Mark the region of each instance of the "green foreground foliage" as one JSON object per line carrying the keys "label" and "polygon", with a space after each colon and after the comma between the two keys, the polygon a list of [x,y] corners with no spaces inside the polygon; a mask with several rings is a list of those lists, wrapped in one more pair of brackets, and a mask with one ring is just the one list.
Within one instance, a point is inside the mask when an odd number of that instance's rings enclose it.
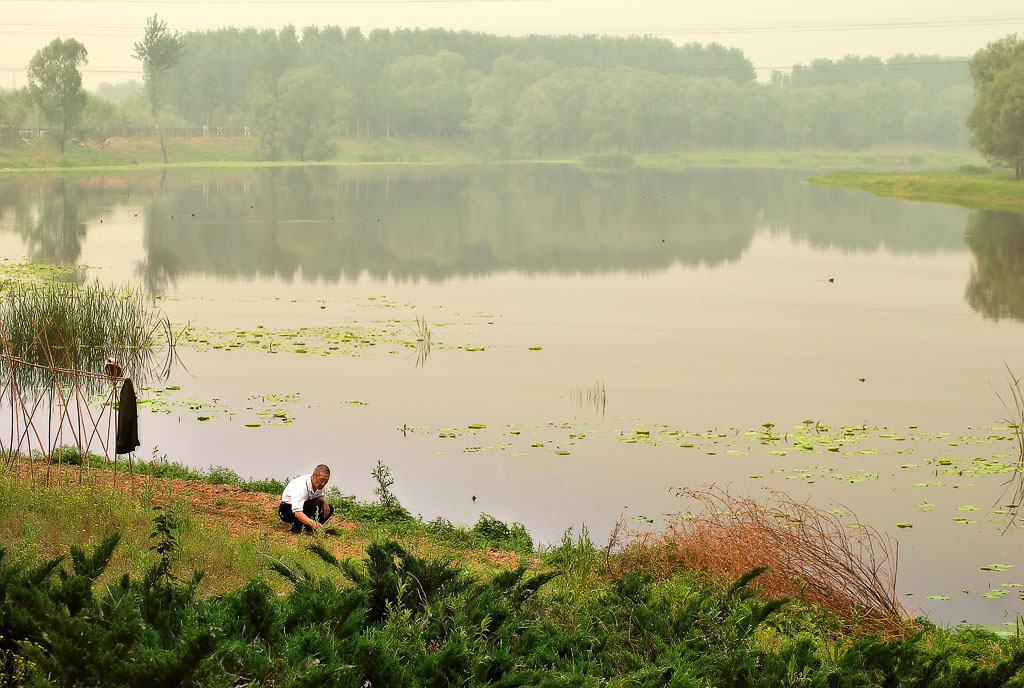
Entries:
{"label": "green foreground foliage", "polygon": [[838,172],[810,178],[806,181],[827,186],[855,189],[906,200],[948,203],[974,208],[997,210],[1024,211],[1024,184],[1015,181],[1014,173],[1005,171],[993,171],[987,168],[965,164],[954,171],[934,171],[915,173],[890,173]]}
{"label": "green foreground foliage", "polygon": [[339,560],[317,543],[308,549],[328,564],[332,573],[314,576],[300,563],[271,560],[270,567],[290,582],[291,590],[282,598],[261,577],[225,594],[201,598],[196,594],[202,571],[183,579],[171,572],[177,546],[174,519],[161,511],[154,520],[152,535],[157,561],[137,575],[124,574],[116,581],[97,586],[121,538],[112,534],[89,551],[77,546],[28,570],[11,565],[0,549],[0,646],[9,685],[109,686],[234,685],[438,686],[457,685],[536,686],[869,685],[1024,686],[1024,643],[1019,639],[999,639],[978,630],[951,635],[933,627],[896,640],[867,636],[844,638],[813,627],[809,611],[788,600],[759,600],[747,587],[763,570],[756,568],[722,591],[687,575],[655,586],[648,577],[630,572],[609,583],[568,578],[563,568],[529,574],[524,565],[482,581],[446,561],[413,556],[393,540],[371,543],[361,561]]}
{"label": "green foreground foliage", "polygon": [[[606,558],[584,534],[575,540],[569,534],[535,566],[520,564],[486,575],[446,556],[416,554],[389,536],[370,541],[360,558],[337,559],[323,537],[300,538],[294,547],[233,543],[212,528],[194,522],[180,502],[147,514],[144,505],[104,489],[73,486],[42,488],[10,482],[0,496],[0,686],[268,685],[395,686],[1024,686],[1024,641],[973,629],[953,633],[920,622],[903,637],[880,638],[798,600],[765,600],[751,590],[762,569],[752,570],[724,589],[687,570],[659,583],[634,570],[610,576]],[[248,574],[236,584],[210,591],[207,579],[225,577],[225,571],[202,572],[243,553]],[[91,518],[89,533],[69,527],[54,535],[46,513],[55,512],[70,526]],[[38,546],[55,536],[67,543],[54,553]]]}

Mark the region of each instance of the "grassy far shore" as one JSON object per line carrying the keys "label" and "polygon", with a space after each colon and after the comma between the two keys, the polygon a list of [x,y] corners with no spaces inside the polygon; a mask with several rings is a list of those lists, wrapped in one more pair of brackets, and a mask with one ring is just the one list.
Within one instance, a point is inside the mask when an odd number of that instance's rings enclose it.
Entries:
{"label": "grassy far shore", "polygon": [[[611,154],[607,156],[552,153],[544,155],[502,155],[500,151],[466,139],[415,138],[368,138],[339,140],[336,157],[321,163],[304,163],[297,161],[266,162],[259,160],[257,137],[239,138],[167,139],[167,147],[171,166],[241,166],[319,164],[337,165],[378,164],[406,164],[455,165],[506,162],[595,162],[600,166],[603,158],[619,160],[626,157],[629,165],[674,169],[693,166],[731,167],[736,166],[812,170],[908,170],[947,167],[981,163],[977,155],[966,151],[936,151],[882,148],[860,151],[699,151],[627,155]],[[112,139],[101,148],[93,143],[86,145],[69,144],[63,157],[46,139],[31,139],[12,144],[0,144],[0,175],[29,169],[34,171],[163,168],[158,143],[149,139]]]}
{"label": "grassy far shore", "polygon": [[[779,595],[762,568],[722,572],[688,550],[695,545],[751,550],[763,526],[779,535],[777,512],[763,513],[767,525],[750,519],[750,504],[735,503],[745,533],[737,533],[734,519],[705,522],[703,527],[596,547],[584,533],[567,532],[560,544],[536,551],[523,530],[484,517],[473,528],[414,518],[402,509],[386,475],[379,477],[378,502],[364,503],[338,495],[337,533],[310,537],[290,536],[272,515],[278,483],[245,481],[223,468],[197,472],[162,460],[142,464],[132,481],[97,466],[51,465],[48,485],[43,462],[20,460],[0,472],[0,685],[176,685],[529,686],[1024,686],[1024,637],[962,627],[954,632],[917,620],[874,614],[856,605],[835,610],[811,599],[821,579],[790,580],[790,594]],[[832,570],[850,564],[831,552]],[[802,523],[814,524],[814,514],[801,511]],[[812,543],[790,544],[790,555]]]}
{"label": "grassy far shore", "polygon": [[1013,172],[1008,170],[993,171],[987,168],[967,165],[952,171],[943,170],[909,173],[885,173],[837,172],[812,178],[806,181],[821,185],[867,191],[880,196],[889,196],[904,200],[946,203],[973,208],[1024,212],[1024,181],[1015,180]]}

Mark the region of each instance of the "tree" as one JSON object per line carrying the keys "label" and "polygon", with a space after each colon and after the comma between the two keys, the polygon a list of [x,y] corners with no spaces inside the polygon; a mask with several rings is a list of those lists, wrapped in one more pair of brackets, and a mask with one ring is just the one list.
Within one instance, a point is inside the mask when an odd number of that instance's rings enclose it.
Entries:
{"label": "tree", "polygon": [[20,140],[20,130],[23,124],[29,117],[33,109],[30,95],[27,86],[14,91],[0,92],[0,141],[9,144]]}
{"label": "tree", "polygon": [[280,136],[281,117],[276,88],[276,83],[270,75],[265,73],[259,73],[252,81],[249,91],[249,119],[252,123],[256,133],[259,137],[259,154],[261,159],[274,161],[281,159],[282,147]]}
{"label": "tree", "polygon": [[971,145],[980,152],[991,162],[1014,167],[1017,180],[1024,178],[1024,44],[1015,34],[990,44],[976,53],[970,60],[969,67],[974,84],[974,102],[966,123],[971,130]]}
{"label": "tree", "polygon": [[165,103],[165,73],[180,62],[183,52],[183,40],[179,33],[170,33],[165,22],[158,19],[155,13],[147,22],[145,34],[142,41],[134,44],[133,57],[142,61],[143,65],[145,85],[164,163],[168,162],[163,133],[160,121],[160,112]]}
{"label": "tree", "polygon": [[30,97],[42,114],[49,120],[51,125],[59,125],[54,136],[59,151],[63,155],[68,132],[79,118],[86,103],[86,94],[83,88],[79,65],[87,63],[87,50],[81,43],[72,38],[64,40],[56,37],[50,44],[36,52],[29,64],[27,71]]}
{"label": "tree", "polygon": [[344,121],[351,106],[352,95],[343,89],[335,88],[329,74],[321,66],[289,70],[277,80],[277,90],[280,119],[281,141],[285,149],[303,161],[309,159],[324,160],[335,154],[338,121]]}

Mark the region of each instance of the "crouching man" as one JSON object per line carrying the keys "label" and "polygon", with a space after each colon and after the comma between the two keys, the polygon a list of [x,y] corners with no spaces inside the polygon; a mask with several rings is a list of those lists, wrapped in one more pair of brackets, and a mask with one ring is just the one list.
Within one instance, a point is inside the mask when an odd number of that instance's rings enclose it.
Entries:
{"label": "crouching man", "polygon": [[291,525],[291,531],[295,533],[320,529],[333,514],[333,510],[324,496],[324,489],[329,480],[330,470],[325,464],[319,464],[311,474],[301,475],[290,482],[283,491],[278,512],[282,521]]}

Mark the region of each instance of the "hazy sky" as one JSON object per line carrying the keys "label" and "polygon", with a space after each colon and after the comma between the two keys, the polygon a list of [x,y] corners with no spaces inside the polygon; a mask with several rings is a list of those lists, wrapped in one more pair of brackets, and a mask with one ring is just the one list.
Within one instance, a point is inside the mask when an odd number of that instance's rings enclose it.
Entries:
{"label": "hazy sky", "polygon": [[83,70],[86,87],[142,77],[138,62],[130,58],[133,43],[141,39],[147,17],[156,13],[174,30],[184,31],[234,26],[278,29],[290,23],[298,29],[310,25],[360,26],[366,34],[374,28],[446,27],[510,35],[536,33],[648,34],[665,37],[678,43],[715,41],[741,50],[755,64],[760,78],[767,78],[772,69],[783,69],[818,57],[839,58],[847,54],[872,55],[887,58],[898,52],[965,56],[1010,33],[1024,34],[1024,2],[1020,0],[974,0],[968,3],[945,0],[860,0],[852,3],[829,0],[501,0],[167,0],[152,2],[93,0],[0,0],[0,86],[25,85],[24,69],[34,52],[56,37],[75,37],[87,47],[90,62]]}

